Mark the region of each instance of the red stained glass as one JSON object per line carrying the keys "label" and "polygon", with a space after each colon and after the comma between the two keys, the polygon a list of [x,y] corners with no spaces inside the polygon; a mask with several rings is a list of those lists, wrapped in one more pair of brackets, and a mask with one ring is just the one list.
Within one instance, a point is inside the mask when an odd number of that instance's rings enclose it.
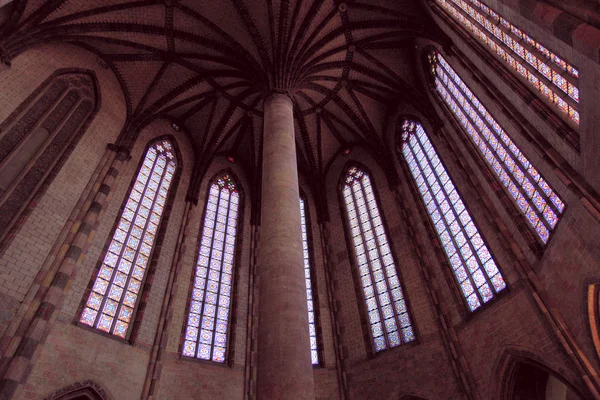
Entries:
{"label": "red stained glass", "polygon": [[[142,167],[135,179],[134,189],[130,193],[122,216],[119,216],[119,224],[112,238],[103,261],[105,265],[100,270],[80,319],[80,322],[122,338],[126,337],[128,326],[133,314],[133,308],[140,290],[144,269],[137,268],[132,272],[131,263],[141,250],[146,256],[150,256],[152,240],[148,241],[140,246],[140,238],[146,229],[146,220],[149,215],[159,224],[163,207],[156,203],[156,192],[150,188],[159,188],[167,195],[171,181],[164,179],[164,164],[175,170],[176,162],[172,146],[167,140],[153,144],[146,153]],[[111,267],[119,265],[117,274]],[[129,290],[123,290],[129,280]],[[118,321],[114,317],[120,308]],[[155,181],[147,181],[150,174]],[[103,309],[103,314],[93,311]],[[132,274],[140,280],[131,279]],[[137,221],[135,226],[130,221]]]}
{"label": "red stained glass", "polygon": [[[192,294],[192,300],[188,309],[187,332],[194,332],[186,336],[182,351],[182,355],[222,363],[226,361],[227,335],[227,326],[230,313],[232,269],[236,241],[235,230],[230,226],[237,224],[239,197],[238,187],[229,174],[223,174],[215,179],[209,189],[202,233]],[[200,335],[197,334],[199,324],[202,329]],[[217,319],[215,319],[218,304],[218,310]],[[224,242],[229,243],[224,248]]]}

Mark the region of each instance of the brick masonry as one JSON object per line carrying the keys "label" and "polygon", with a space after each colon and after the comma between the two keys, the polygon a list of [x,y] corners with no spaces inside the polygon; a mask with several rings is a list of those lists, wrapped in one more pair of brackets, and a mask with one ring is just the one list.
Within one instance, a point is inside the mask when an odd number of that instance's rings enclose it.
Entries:
{"label": "brick masonry", "polygon": [[[429,399],[473,399],[496,398],[503,383],[506,361],[523,355],[540,363],[583,391],[587,389],[577,360],[586,360],[592,373],[600,369],[587,318],[587,286],[600,280],[600,224],[582,198],[574,191],[559,168],[551,167],[543,151],[516,127],[514,116],[490,92],[495,88],[503,96],[512,100],[519,113],[545,138],[550,149],[560,155],[592,191],[600,191],[600,142],[595,128],[600,117],[598,64],[580,35],[588,27],[576,25],[570,42],[564,34],[566,16],[546,23],[539,2],[489,1],[490,5],[538,37],[543,36],[549,46],[581,68],[582,103],[581,151],[565,143],[502,79],[437,16],[438,24],[479,71],[483,71],[490,82],[484,84],[456,56],[448,59],[568,205],[567,210],[550,244],[536,257],[459,132],[452,125],[433,95],[430,99],[445,127],[432,125],[422,113],[402,101],[381,125],[390,150],[395,148],[395,118],[407,114],[420,118],[507,279],[509,288],[490,305],[472,315],[467,312],[448,270],[447,262],[401,159],[392,160],[401,182],[390,185],[381,162],[357,145],[348,156],[338,155],[328,167],[325,182],[328,215],[318,215],[313,182],[308,174],[300,174],[300,187],[307,197],[311,223],[315,281],[318,294],[321,366],[313,368],[316,399],[376,399],[414,396]],[[154,398],[248,398],[252,393],[251,372],[256,350],[249,321],[252,279],[251,207],[257,194],[252,178],[240,163],[230,164],[222,153],[210,161],[198,192],[199,202],[190,206],[186,240],[181,247],[181,262],[169,294],[167,289],[196,160],[184,133],[174,132],[169,121],[157,120],[142,129],[131,149],[131,161],[124,164],[73,277],[65,289],[65,296],[47,335],[35,351],[28,375],[14,398],[39,399],[88,383],[111,399],[141,397],[160,320],[166,318],[157,365]],[[125,123],[126,105],[113,72],[102,67],[91,53],[69,45],[44,45],[13,58],[11,69],[0,71],[0,121],[4,120],[58,68],[80,68],[95,71],[102,101],[99,111],[77,145],[0,254],[0,340],[24,334],[19,327],[68,235],[88,186],[100,166],[106,145],[116,141]],[[148,141],[172,133],[181,151],[181,175],[177,185],[150,286],[145,287],[144,307],[131,342],[125,343],[76,325],[78,311]],[[179,353],[209,178],[229,168],[240,181],[244,195],[243,225],[235,272],[234,319],[228,366],[183,359]],[[374,356],[365,337],[366,320],[354,276],[352,255],[342,223],[344,216],[339,197],[339,179],[349,160],[361,163],[371,171],[418,337],[418,341]],[[161,311],[166,295],[173,295],[165,315]],[[524,11],[525,3],[535,5]]]}

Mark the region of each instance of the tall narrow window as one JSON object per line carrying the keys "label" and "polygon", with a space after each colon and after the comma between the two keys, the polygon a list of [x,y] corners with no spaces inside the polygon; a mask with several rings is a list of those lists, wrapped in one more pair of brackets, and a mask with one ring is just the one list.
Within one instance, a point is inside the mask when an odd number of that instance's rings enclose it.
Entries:
{"label": "tall narrow window", "polygon": [[578,70],[490,8],[478,0],[436,0],[440,5],[472,34],[487,46],[489,50],[502,58],[508,66],[524,78],[539,93],[557,106],[560,111],[569,119],[576,124],[580,123],[578,82],[579,74]]}
{"label": "tall narrow window", "polygon": [[404,121],[402,137],[402,153],[407,163],[448,257],[454,273],[469,307],[472,312],[491,299],[507,286],[493,258],[440,159],[421,125],[411,121]]}
{"label": "tall narrow window", "polygon": [[226,359],[232,288],[232,281],[240,196],[237,187],[229,174],[223,174],[210,186],[204,219],[203,228],[188,315],[182,354],[185,356],[222,363]]}
{"label": "tall narrow window", "polygon": [[500,180],[512,197],[542,241],[546,243],[564,211],[565,206],[563,202],[492,116],[439,53],[433,52],[429,56],[435,78],[436,88],[444,101],[457,118]]}
{"label": "tall narrow window", "polygon": [[151,145],[147,151],[142,166],[135,179],[134,185],[130,193],[107,251],[80,319],[81,323],[125,339],[132,320],[160,224],[163,211],[176,168],[176,161],[171,142],[164,140]]}
{"label": "tall narrow window", "polygon": [[391,250],[379,211],[379,207],[372,188],[369,176],[361,169],[357,167],[350,167],[346,173],[343,191],[349,225],[369,320],[374,347],[376,352],[399,346],[403,343],[414,341],[415,335]]}
{"label": "tall narrow window", "polygon": [[304,199],[300,198],[300,206],[302,230],[302,236],[304,260],[305,278],[307,298],[308,318],[309,324],[310,346],[312,365],[318,365],[319,363],[316,328],[315,321],[315,315],[313,299],[313,294],[311,278],[311,268],[310,264],[308,236],[307,216],[307,212]]}

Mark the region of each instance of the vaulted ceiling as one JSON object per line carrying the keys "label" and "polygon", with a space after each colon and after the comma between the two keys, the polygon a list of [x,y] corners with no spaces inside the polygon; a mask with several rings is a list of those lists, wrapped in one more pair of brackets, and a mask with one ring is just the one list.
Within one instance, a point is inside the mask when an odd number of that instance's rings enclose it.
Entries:
{"label": "vaulted ceiling", "polygon": [[386,115],[402,100],[424,111],[428,108],[422,85],[416,75],[415,38],[422,37],[440,42],[446,39],[424,10],[419,0],[362,0],[358,1],[300,0],[14,0],[12,18],[4,25],[0,43],[9,54],[16,55],[31,47],[52,41],[69,42],[93,51],[118,76],[127,100],[128,114],[124,140],[156,117],[166,117],[176,121],[191,138],[198,160],[209,160],[216,154],[230,154],[253,168],[259,166],[263,98],[274,92],[289,93],[295,100],[296,134],[300,165],[313,177],[321,177],[334,155],[359,143],[379,155],[388,151],[382,139]]}

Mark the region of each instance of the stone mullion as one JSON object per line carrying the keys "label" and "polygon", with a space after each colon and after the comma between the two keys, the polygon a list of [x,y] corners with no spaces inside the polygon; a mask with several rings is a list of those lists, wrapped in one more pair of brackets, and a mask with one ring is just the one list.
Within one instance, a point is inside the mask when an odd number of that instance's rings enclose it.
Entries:
{"label": "stone mullion", "polygon": [[[216,197],[217,202],[215,205],[215,216],[212,222],[212,232],[207,264],[207,274],[205,280],[202,296],[202,305],[199,316],[198,337],[196,341],[196,347],[195,352],[197,358],[199,352],[201,331],[203,330],[204,311],[205,309],[209,278],[212,267],[211,267],[213,258],[212,253],[213,249],[217,223],[219,207],[222,201],[221,192],[221,188],[219,188],[219,193]],[[209,355],[209,360],[212,360],[212,356],[214,345],[214,333],[216,329],[216,318],[218,310],[218,293],[215,308],[215,315],[213,321],[213,330],[211,334],[212,339],[210,345],[211,347]],[[204,217],[205,223],[209,209],[206,207]],[[204,233],[204,228],[200,235],[200,240],[202,240]],[[210,201],[210,187],[207,202],[208,204]],[[203,245],[201,244],[197,252],[199,252]],[[187,324],[186,320],[185,324]]]}
{"label": "stone mullion", "polygon": [[167,346],[168,331],[174,311],[173,306],[173,301],[176,295],[177,290],[174,284],[177,274],[181,270],[184,260],[186,249],[186,242],[189,235],[191,210],[194,206],[192,202],[188,199],[185,206],[170,270],[164,297],[162,303],[155,337],[150,352],[150,358],[148,364],[141,397],[142,400],[151,400],[156,398],[155,395],[158,387],[164,352]]}
{"label": "stone mullion", "polygon": [[[473,383],[473,378],[465,357],[456,331],[452,323],[449,310],[446,303],[439,298],[440,289],[435,279],[432,279],[434,267],[430,259],[427,255],[427,250],[431,246],[424,243],[419,234],[415,231],[414,226],[418,225],[413,213],[408,210],[403,200],[404,194],[399,185],[393,185],[392,190],[402,219],[407,222],[408,235],[411,248],[418,261],[420,273],[425,283],[425,289],[435,314],[437,323],[454,375],[467,399],[472,400],[478,397]],[[428,217],[427,212],[422,205],[417,205],[422,220]],[[402,173],[405,177],[405,181],[410,182],[406,168],[402,168]],[[413,192],[420,196],[416,184],[412,184]],[[431,236],[435,232],[429,232]]]}
{"label": "stone mullion", "polygon": [[0,381],[0,397],[11,398],[27,378],[31,370],[32,360],[40,343],[45,339],[61,305],[67,288],[76,270],[80,265],[85,255],[85,250],[89,241],[93,236],[100,215],[107,204],[108,197],[119,175],[121,166],[129,158],[128,151],[120,151],[112,161],[111,166],[102,178],[102,182],[83,218],[65,255],[50,283],[47,292],[37,308],[30,324],[24,328],[23,336],[14,338],[16,349],[13,356],[6,363],[7,368]]}
{"label": "stone mullion", "polygon": [[[457,105],[462,111],[468,119],[475,130],[492,154],[511,181],[524,198],[528,200],[528,205],[536,214],[548,230],[550,236],[553,232],[553,229],[545,219],[542,212],[538,210],[533,201],[533,198],[526,194],[523,188],[504,161],[500,159],[497,153],[479,130],[475,121],[451,90],[441,79],[440,82],[444,87]],[[507,153],[507,158],[511,158],[523,171],[526,178],[530,180],[535,188],[546,201],[546,203],[554,205],[541,189],[538,184],[530,175],[527,169],[524,168],[519,160],[496,134],[494,130],[466,96],[467,95],[463,95],[465,99],[483,121],[492,134]],[[501,181],[500,177],[490,164],[478,145],[474,141],[469,134],[465,132],[470,139],[473,140],[476,150],[480,153],[484,160],[484,164],[491,169],[491,171],[497,182],[508,192],[507,197],[512,200],[511,203],[519,213],[524,215],[527,220],[529,228],[536,232],[536,236],[540,237],[535,228],[527,218],[525,211],[517,203],[508,190],[508,187]],[[555,209],[554,211],[560,219],[562,213]],[[456,89],[461,91],[457,85],[455,85]],[[452,80],[447,74],[449,80]],[[460,124],[462,128],[467,129]]]}
{"label": "stone mullion", "polygon": [[[117,322],[124,302],[124,297],[129,290],[129,285],[133,276],[133,272],[137,265],[137,260],[139,255],[147,233],[148,225],[150,224],[152,215],[168,172],[169,160],[165,154],[165,164],[157,185],[151,207],[149,207],[148,215],[140,236],[138,246],[134,254],[130,271],[127,275],[126,283],[125,284],[115,312],[115,316],[111,324],[110,333],[112,334]],[[159,219],[150,250],[144,270],[139,290],[136,295],[136,299],[130,319],[128,323],[126,338],[130,339],[132,331],[131,326],[135,319],[140,304],[142,300],[142,292],[146,279],[156,244],[158,234],[163,218],[165,203],[159,217]],[[153,167],[148,175],[148,180],[144,192],[141,197],[135,215],[136,218],[143,204],[146,194],[150,189],[149,185],[155,172],[161,153],[157,151],[157,155]],[[135,225],[133,220],[127,237],[127,241],[124,242],[122,252],[124,253],[125,249],[128,245],[128,241],[132,234]],[[172,175],[171,180],[168,184],[165,198],[165,202],[168,198],[169,193],[174,175]],[[114,278],[118,269],[119,268],[115,267],[115,275],[111,278]],[[108,298],[108,292],[105,298]]]}
{"label": "stone mullion", "polygon": [[[495,33],[491,32],[456,4],[452,3],[451,6],[473,23],[489,37],[496,45],[501,47],[506,53],[510,55],[521,65],[532,73],[555,93],[559,95],[563,100],[573,107],[579,109],[579,103],[573,99],[550,79],[535,67],[531,65],[528,61],[514,50],[501,39],[495,36]],[[505,34],[535,56],[537,62],[544,62],[548,67],[577,88],[577,80],[570,75],[567,71],[560,68],[551,60],[544,55],[536,48],[530,45],[523,39],[519,38],[507,28],[502,25],[499,19],[495,22],[484,14],[483,10],[478,10],[475,4],[467,4],[472,7],[477,13],[482,14],[483,18],[488,20],[500,29],[501,34]],[[489,49],[494,55],[493,49]],[[513,67],[512,71],[517,72]],[[488,44],[483,44],[488,48]],[[503,60],[508,65],[507,61]]]}
{"label": "stone mullion", "polygon": [[[365,253],[365,257],[368,261],[367,262],[368,273],[373,287],[373,297],[375,301],[386,346],[386,350],[390,348],[387,330],[384,323],[383,314],[372,266],[373,261],[380,258],[371,259],[367,245],[367,241],[365,237],[365,233],[362,220],[360,216],[357,201],[357,197],[354,189],[355,185],[358,185],[363,198],[366,211],[367,221],[374,235],[375,233],[368,205],[361,182],[354,181],[350,187],[351,193],[359,227],[360,235],[362,239],[362,243]],[[364,294],[364,287],[360,278],[359,278],[364,300],[367,311],[367,319],[369,323],[369,328],[371,339],[370,347],[374,350],[374,346],[373,325],[377,323],[371,323],[367,302],[367,299]],[[357,257],[356,262],[359,277],[361,276]],[[378,255],[380,255],[379,249],[377,246],[375,249]],[[380,268],[385,269],[383,263]],[[356,245],[354,245],[355,253],[356,253]],[[358,254],[355,254],[356,258]]]}
{"label": "stone mullion", "polygon": [[494,86],[488,78],[480,72],[474,64],[459,51],[454,50],[453,53],[464,68],[471,73],[472,77],[481,84],[481,86],[486,93],[500,108],[503,112],[503,115],[511,122],[521,127],[521,133],[524,137],[542,157],[548,166],[568,189],[572,190],[586,210],[588,210],[593,217],[600,221],[600,195],[590,188],[583,177],[574,169],[570,165],[553,147],[545,138],[544,135],[535,128],[530,121],[525,118],[517,107],[512,103],[502,94],[494,88]]}
{"label": "stone mullion", "polygon": [[[0,137],[0,139],[12,132],[13,128],[19,124],[29,111],[38,104],[52,87],[50,84],[48,87],[35,97],[34,101],[24,110],[20,112],[18,117],[16,118],[9,124],[2,129],[3,133]],[[30,133],[40,127],[65,98],[71,90],[69,85],[65,83],[66,87],[55,100],[52,106],[48,107],[39,117],[33,125],[29,127],[28,132]],[[0,171],[4,166],[11,158],[11,154],[18,150],[27,136],[26,133],[20,140],[18,144],[13,147],[9,154],[0,161]]]}
{"label": "stone mullion", "polygon": [[[221,297],[221,291],[223,272],[225,254],[226,254],[225,250],[227,243],[227,238],[230,236],[228,232],[229,222],[229,218],[231,210],[234,205],[231,199],[233,192],[229,191],[229,196],[227,207],[224,232],[223,233],[223,246],[221,250],[220,270],[218,284],[218,294],[214,320],[215,324],[215,328],[213,332],[213,349],[215,345],[216,329],[216,324],[218,317],[219,301]],[[226,349],[230,348],[230,342],[232,331],[232,324],[233,312],[232,308],[233,304],[234,284],[235,280],[234,275],[236,271],[232,267],[230,285],[229,302],[227,310],[227,326],[225,334],[224,361],[228,362],[227,355],[229,354]],[[238,201],[238,214],[235,225],[236,233],[234,236],[233,252],[232,257],[234,261],[237,244],[237,235],[239,227],[238,221],[239,215],[239,198]],[[236,264],[232,261],[232,265]],[[228,190],[225,187],[224,190]]]}
{"label": "stone mullion", "polygon": [[[509,157],[518,165],[523,172],[526,178],[531,181],[536,190],[560,220],[563,213],[557,209],[555,205],[542,189],[537,181],[523,165],[516,155],[514,155],[509,147],[499,136],[495,130],[476,107],[456,81],[450,77],[448,71],[440,64],[448,80],[452,82],[454,87],[462,94],[465,100],[469,105],[477,114],[482,121],[506,152]],[[473,127],[478,133],[487,146],[498,161],[503,169],[524,197],[530,200],[530,206],[536,213],[544,225],[546,225],[550,235],[554,230],[544,217],[542,212],[535,206],[533,198],[526,194],[523,187],[517,180],[504,161],[500,159],[498,154],[483,135],[476,123],[471,116],[460,103],[454,94],[446,84],[440,78],[440,83],[445,87],[449,94],[462,109],[463,113],[472,121]],[[525,157],[533,168],[535,168],[526,156]],[[505,132],[509,139],[513,140],[509,135]],[[546,181],[540,173],[541,178]],[[554,188],[550,189],[554,192]],[[518,150],[522,153],[521,149]]]}
{"label": "stone mullion", "polygon": [[506,225],[498,218],[493,217],[497,214],[487,195],[473,174],[465,173],[470,169],[463,158],[459,157],[461,153],[454,140],[441,129],[438,136],[445,141],[450,149],[449,153],[457,164],[459,169],[463,172],[467,185],[469,185],[482,201],[488,217],[487,222],[499,233],[498,237],[504,247],[515,260],[514,264],[521,279],[527,287],[527,291],[534,301],[542,318],[548,323],[550,329],[559,341],[561,347],[576,368],[587,388],[594,397],[600,399],[600,376],[597,371],[592,365],[583,351],[575,341],[565,322],[558,312],[548,306],[547,296],[544,286],[533,272],[533,267],[525,257],[518,244],[508,231]]}
{"label": "stone mullion", "polygon": [[[15,178],[0,198],[0,206],[4,205],[6,201],[10,199],[11,196],[17,188],[19,184],[27,175],[43,153],[52,143],[61,132],[61,130],[68,121],[71,116],[77,111],[77,107],[82,104],[82,100],[78,99],[54,130],[44,142],[42,146],[38,150],[31,158],[19,174]],[[67,89],[58,100],[54,107],[47,111],[20,142],[0,164],[0,172],[2,168],[12,160],[12,156],[18,152],[27,138],[33,131],[41,126],[45,121],[47,116],[54,111],[72,90]],[[40,179],[38,186],[43,182],[52,169],[48,169],[44,174],[44,178]],[[56,159],[59,160],[66,149],[64,147],[61,152],[57,155]],[[85,121],[81,121],[81,125]]]}
{"label": "stone mullion", "polygon": [[[432,196],[432,200],[435,204],[441,219],[455,248],[457,254],[458,254],[467,273],[467,278],[471,284],[476,295],[481,305],[485,304],[483,298],[475,281],[474,282],[473,274],[467,265],[467,261],[461,251],[461,246],[457,243],[456,238],[441,208],[441,202],[437,199],[437,195],[434,191],[423,169],[413,148],[409,141],[408,145],[415,161],[424,179],[424,183],[428,188]],[[460,232],[465,236],[466,242],[473,254],[478,260],[481,268],[483,269],[483,265],[479,259],[477,251],[474,247],[466,230],[455,209],[449,198],[449,194],[437,175],[435,168],[430,160],[426,151],[416,133],[411,133],[417,145],[423,154],[424,159],[431,170],[431,173],[440,187],[440,191],[444,194],[444,198],[448,203],[450,207],[448,213],[452,213],[460,228]],[[455,282],[457,282],[465,304],[470,308],[468,304],[468,297],[462,289],[461,283],[456,275],[453,265],[451,273],[455,276]],[[483,274],[491,289],[493,286],[489,280],[487,273]],[[446,258],[449,262],[450,258],[447,253],[444,244],[442,244]],[[451,176],[446,170],[450,182],[454,185]],[[438,231],[438,239],[441,243],[441,236]],[[440,164],[445,168],[438,154]],[[470,216],[465,203],[465,211]],[[431,221],[433,222],[431,214],[429,214]],[[458,189],[454,188],[459,194]]]}
{"label": "stone mullion", "polygon": [[[148,189],[148,185],[158,160],[158,154],[149,173],[144,190],[139,201],[138,202],[132,218],[129,229],[123,241],[122,249],[117,256],[118,262],[113,269],[113,273],[108,281],[109,283],[107,286],[105,294],[103,294],[101,303],[98,309],[98,313],[92,326],[97,329],[97,324],[104,313],[104,308],[109,298],[109,293],[114,284],[114,277],[118,274],[120,263],[127,248],[129,239],[135,226],[135,221],[137,217],[146,193]],[[113,334],[113,329],[118,319],[118,314],[121,308],[121,299],[127,290],[127,286],[131,278],[131,274],[128,273],[127,279],[123,289],[123,292],[121,297],[117,302],[117,308],[109,329],[107,333]],[[132,265],[130,271],[132,274],[143,238],[143,234],[140,238],[140,242],[136,250],[132,261]],[[117,217],[119,222],[123,218],[123,214],[127,209],[127,205],[131,197],[131,193],[134,189],[132,187],[124,208],[120,215]],[[110,239],[109,244],[113,242],[114,237]],[[133,178],[137,181],[137,175]],[[147,219],[150,220],[150,214]],[[145,226],[142,232],[144,233]]]}
{"label": "stone mullion", "polygon": [[[462,25],[451,16],[433,0],[428,0],[434,12],[466,44],[470,47],[491,70],[496,71],[510,89],[516,93],[524,102],[531,105],[531,109],[555,131],[559,138],[567,142],[577,152],[581,151],[580,135],[562,118],[556,112],[555,107],[551,106],[534,93],[534,89],[516,76],[505,62],[500,60],[493,54]],[[516,107],[512,110],[516,115],[506,113],[510,119],[517,122],[520,126],[527,125],[533,128]],[[460,60],[463,65],[475,75],[478,73],[473,72],[476,68],[470,60]],[[548,141],[538,132],[527,132],[536,138],[529,138],[530,141]],[[456,54],[460,57],[464,56],[461,51],[454,47],[446,54],[450,56]],[[505,96],[497,94],[497,90],[492,91],[486,88],[487,93],[494,99]],[[476,80],[485,82],[490,87],[494,87],[487,77],[478,76]],[[509,107],[506,102],[498,102],[503,110]],[[549,143],[546,143],[547,147],[551,147]]]}

